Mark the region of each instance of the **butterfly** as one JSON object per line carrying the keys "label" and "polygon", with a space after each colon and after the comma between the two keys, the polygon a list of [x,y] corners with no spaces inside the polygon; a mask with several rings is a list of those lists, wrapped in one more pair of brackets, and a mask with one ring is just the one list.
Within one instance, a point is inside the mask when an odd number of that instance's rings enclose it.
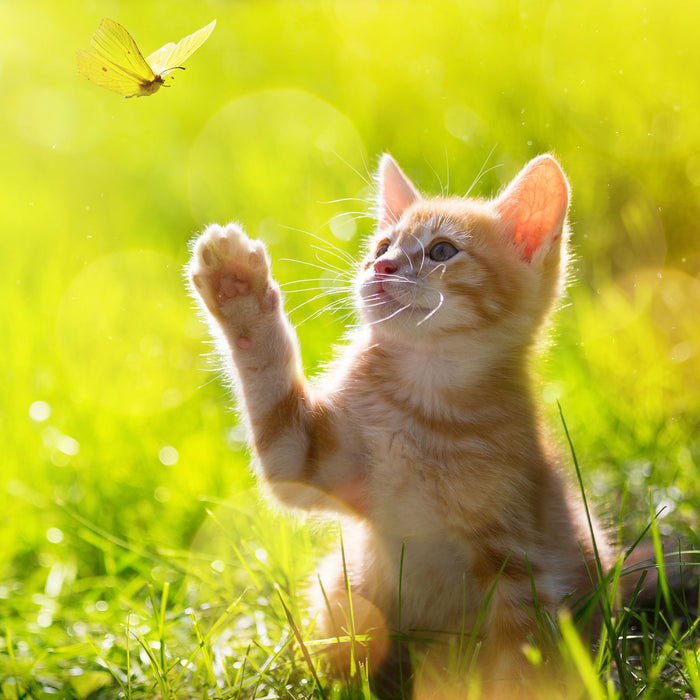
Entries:
{"label": "butterfly", "polygon": [[118,93],[126,97],[145,96],[155,93],[164,83],[164,77],[178,68],[182,68],[181,64],[208,39],[216,24],[216,20],[180,40],[177,44],[170,42],[144,58],[134,40],[123,26],[112,20],[104,18],[90,42],[96,53],[78,50],[76,55],[79,72],[98,85]]}

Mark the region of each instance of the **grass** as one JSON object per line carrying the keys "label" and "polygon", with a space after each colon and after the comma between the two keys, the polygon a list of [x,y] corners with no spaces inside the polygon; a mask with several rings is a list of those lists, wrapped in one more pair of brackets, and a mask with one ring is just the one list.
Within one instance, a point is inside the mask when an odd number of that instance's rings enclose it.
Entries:
{"label": "grass", "polygon": [[[209,221],[237,219],[266,242],[292,307],[309,373],[328,360],[344,329],[343,315],[322,311],[329,297],[308,300],[336,283],[328,264],[341,261],[311,248],[317,234],[353,257],[369,229],[367,176],[381,151],[390,150],[421,189],[490,196],[529,158],[545,150],[557,153],[573,185],[574,262],[570,290],[536,370],[551,433],[568,453],[556,402],[563,408],[589,501],[625,543],[633,543],[655,514],[652,534],[698,548],[700,436],[700,254],[697,241],[700,176],[700,51],[696,36],[700,10],[693,3],[562,3],[447,1],[436,2],[260,2],[175,4],[70,0],[62,3],[0,4],[0,239],[3,245],[0,327],[0,687],[7,698],[220,697],[343,697],[318,664],[315,629],[304,608],[303,589],[318,559],[338,535],[334,526],[282,515],[266,504],[253,483],[238,421],[181,281],[190,238]],[[697,630],[663,617],[659,603],[659,645],[633,613],[614,612],[606,641],[592,659],[576,640],[572,621],[561,619],[562,643],[577,682],[591,698],[700,696]],[[218,18],[216,30],[167,88],[148,98],[125,100],[91,84],[76,72],[74,51],[85,47],[103,15],[122,22],[146,52]],[[611,640],[622,634],[619,665],[614,664]],[[369,698],[366,677],[352,693]]]}

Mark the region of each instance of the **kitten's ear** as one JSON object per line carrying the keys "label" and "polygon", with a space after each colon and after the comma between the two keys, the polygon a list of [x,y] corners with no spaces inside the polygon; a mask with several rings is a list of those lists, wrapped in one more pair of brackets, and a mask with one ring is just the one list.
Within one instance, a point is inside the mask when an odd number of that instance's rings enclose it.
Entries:
{"label": "kitten's ear", "polygon": [[494,203],[498,215],[505,225],[511,239],[521,252],[522,257],[529,262],[546,254],[561,238],[569,202],[569,187],[565,175],[556,160],[548,155],[542,155],[529,162],[510,184],[506,190]]}
{"label": "kitten's ear", "polygon": [[405,209],[413,202],[420,199],[420,195],[414,186],[402,171],[396,162],[389,154],[385,153],[381,158],[377,174],[378,198],[377,214],[378,226],[381,229],[394,223],[398,220]]}

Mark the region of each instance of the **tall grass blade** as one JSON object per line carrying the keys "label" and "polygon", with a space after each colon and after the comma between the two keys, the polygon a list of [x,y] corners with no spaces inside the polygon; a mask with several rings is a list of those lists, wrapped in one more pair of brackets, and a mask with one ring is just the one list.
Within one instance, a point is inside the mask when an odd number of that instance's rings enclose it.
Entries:
{"label": "tall grass blade", "polygon": [[115,667],[110,663],[102,652],[92,640],[85,634],[84,638],[100,661],[119,685],[125,697],[130,697],[130,693],[124,683],[121,676]]}
{"label": "tall grass blade", "polygon": [[591,658],[589,649],[583,644],[574,624],[570,612],[564,608],[559,614],[559,622],[561,634],[566,649],[569,653],[586,691],[589,700],[607,700],[606,693],[599,680],[598,672]]}
{"label": "tall grass blade", "polygon": [[658,581],[659,587],[668,610],[672,609],[671,597],[670,590],[666,573],[665,560],[661,538],[659,531],[657,518],[659,513],[655,513],[650,502],[651,530],[652,540],[656,561]]}
{"label": "tall grass blade", "polygon": [[304,659],[314,679],[316,686],[323,697],[325,697],[325,692],[322,685],[312,660],[299,629],[291,613],[282,596],[279,586],[275,584],[275,588],[295,638],[298,643]]}
{"label": "tall grass blade", "polygon": [[581,472],[572,439],[569,432],[560,402],[556,401],[574,465],[578,483],[585,510],[588,526],[594,552],[598,585],[604,626],[607,632],[609,648],[618,670],[619,681],[624,693],[632,697],[632,684],[628,676],[627,668],[622,658],[617,642],[617,632],[613,619],[611,602],[603,569],[590,510],[584,486]]}

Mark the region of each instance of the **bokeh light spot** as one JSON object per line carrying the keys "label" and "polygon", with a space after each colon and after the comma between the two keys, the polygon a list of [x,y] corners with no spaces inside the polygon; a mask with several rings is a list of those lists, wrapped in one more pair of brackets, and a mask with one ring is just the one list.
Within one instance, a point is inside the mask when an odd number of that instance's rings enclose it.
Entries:
{"label": "bokeh light spot", "polygon": [[186,330],[192,311],[181,277],[180,265],[173,258],[154,251],[125,251],[101,258],[87,267],[73,280],[60,305],[57,324],[58,352],[73,386],[75,398],[128,415],[148,415],[177,406],[197,389],[201,378],[194,369],[203,348]]}
{"label": "bokeh light spot", "polygon": [[50,527],[47,531],[46,536],[48,541],[54,544],[57,544],[63,541],[64,537],[63,532],[59,529],[55,527]]}
{"label": "bokeh light spot", "polygon": [[51,415],[51,407],[46,401],[34,401],[29,408],[29,415],[32,420],[36,422],[45,422]]}
{"label": "bokeh light spot", "polygon": [[275,223],[314,232],[346,208],[347,202],[336,201],[354,195],[365,185],[366,169],[362,141],[350,120],[331,105],[310,94],[295,90],[270,90],[251,94],[231,102],[218,112],[203,129],[192,150],[189,174],[190,201],[195,217],[201,222],[238,220],[244,223],[252,236],[267,239],[266,233]]}
{"label": "bokeh light spot", "polygon": [[352,215],[346,213],[342,213],[332,219],[330,223],[331,230],[336,238],[346,241],[353,238],[357,231],[357,226],[355,220]]}
{"label": "bokeh light spot", "polygon": [[169,501],[172,495],[170,489],[164,486],[160,486],[155,489],[154,498],[160,503],[165,503]]}
{"label": "bokeh light spot", "polygon": [[179,453],[174,447],[170,446],[164,446],[159,452],[159,459],[163,465],[168,466],[172,466],[176,464],[179,459]]}

